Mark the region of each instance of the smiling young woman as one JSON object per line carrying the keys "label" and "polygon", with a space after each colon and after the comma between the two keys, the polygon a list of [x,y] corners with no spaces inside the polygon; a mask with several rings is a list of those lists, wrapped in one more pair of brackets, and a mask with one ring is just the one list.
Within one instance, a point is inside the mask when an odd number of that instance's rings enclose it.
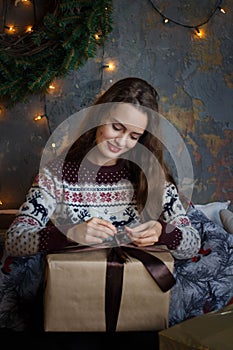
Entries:
{"label": "smiling young woman", "polygon": [[[79,131],[81,136],[71,146],[64,160],[55,159],[39,174],[28,194],[26,202],[20,207],[19,214],[8,231],[6,242],[6,246],[10,255],[25,255],[32,254],[42,251],[49,252],[78,244],[98,244],[112,239],[118,231],[124,229],[130,241],[137,246],[148,246],[156,244],[165,244],[174,256],[179,259],[191,257],[198,252],[200,245],[200,239],[198,233],[192,226],[181,203],[176,185],[172,175],[164,161],[163,154],[163,144],[159,134],[160,122],[158,115],[157,92],[149,83],[142,79],[132,77],[121,80],[112,85],[96,102],[93,109],[85,117],[84,122]],[[57,177],[62,168],[62,178]]]}
{"label": "smiling young woman", "polygon": [[[79,135],[65,154],[59,155],[42,166],[15,218],[6,233],[5,247],[10,256],[23,256],[22,263],[27,278],[21,287],[26,296],[30,295],[30,301],[43,284],[43,278],[46,254],[61,251],[68,247],[101,245],[113,247],[116,242],[122,244],[119,237],[123,237],[123,244],[131,244],[138,248],[160,244],[165,245],[176,259],[187,259],[196,255],[200,247],[200,234],[192,225],[181,202],[176,184],[163,158],[163,144],[160,132],[160,121],[157,102],[158,97],[155,89],[147,81],[132,77],[121,80],[112,85],[87,112],[80,127],[79,120],[74,119],[75,135]],[[12,314],[12,309],[17,310],[19,300],[26,298],[20,290],[20,297],[4,304],[6,320],[10,319],[13,328],[22,315]],[[18,281],[22,279],[22,267],[10,275],[10,282],[15,291],[18,287]],[[30,308],[30,317],[26,312],[24,321],[27,325],[29,319],[36,319]],[[33,261],[33,273],[27,266],[32,264],[24,261]],[[5,324],[2,318],[0,324]]]}

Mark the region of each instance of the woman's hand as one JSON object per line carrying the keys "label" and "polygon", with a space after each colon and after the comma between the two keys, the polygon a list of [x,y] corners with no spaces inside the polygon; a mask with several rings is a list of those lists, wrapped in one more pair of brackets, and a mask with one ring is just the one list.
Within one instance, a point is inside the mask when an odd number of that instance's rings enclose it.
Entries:
{"label": "woman's hand", "polygon": [[116,227],[110,222],[106,220],[94,217],[83,223],[75,225],[75,226],[69,229],[67,233],[67,237],[73,241],[78,242],[76,243],[88,245],[101,243],[110,236],[114,236],[117,232]]}
{"label": "woman's hand", "polygon": [[134,228],[132,228],[125,226],[125,230],[128,234],[134,244],[141,247],[146,246],[154,245],[158,241],[160,236],[162,232],[162,227],[161,223],[157,221],[152,220],[145,223],[141,224]]}

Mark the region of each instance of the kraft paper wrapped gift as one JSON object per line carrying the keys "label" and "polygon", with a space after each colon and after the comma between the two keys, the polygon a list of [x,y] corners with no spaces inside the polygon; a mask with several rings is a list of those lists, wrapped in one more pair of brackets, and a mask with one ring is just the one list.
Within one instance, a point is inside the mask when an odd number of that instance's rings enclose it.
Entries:
{"label": "kraft paper wrapped gift", "polygon": [[159,332],[159,350],[188,350],[192,349],[215,350],[233,350],[233,305],[231,304],[217,311],[211,312],[201,316],[197,316],[167,329]]}
{"label": "kraft paper wrapped gift", "polygon": [[[71,253],[48,254],[47,259],[47,265],[44,295],[44,327],[45,331],[59,332],[71,331],[82,332],[106,332],[105,305],[106,269],[108,249],[99,249],[92,251],[82,251]],[[168,317],[170,290],[163,292],[153,279],[140,261],[134,258],[130,258],[128,262],[124,264],[123,280],[122,285],[122,292],[117,323],[115,331],[133,331],[160,330],[166,328],[168,323]],[[159,258],[168,268],[168,273],[173,272],[173,266],[174,260],[170,253],[165,251],[150,254]]]}

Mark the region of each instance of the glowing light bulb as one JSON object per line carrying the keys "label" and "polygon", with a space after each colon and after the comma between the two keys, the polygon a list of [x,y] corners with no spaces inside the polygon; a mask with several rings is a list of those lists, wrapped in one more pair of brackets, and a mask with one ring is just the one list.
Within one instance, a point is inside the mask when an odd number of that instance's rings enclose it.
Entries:
{"label": "glowing light bulb", "polygon": [[94,37],[96,40],[100,40],[101,35],[97,33],[95,35],[94,33]]}
{"label": "glowing light bulb", "polygon": [[198,38],[203,38],[204,36],[204,31],[202,29],[196,28],[195,31],[196,36],[200,37]]}
{"label": "glowing light bulb", "polygon": [[33,27],[32,26],[28,26],[26,29],[26,32],[29,33],[33,31],[32,29]]}
{"label": "glowing light bulb", "polygon": [[163,21],[165,24],[169,22],[169,19],[168,18],[164,18]]}
{"label": "glowing light bulb", "polygon": [[219,7],[218,6],[219,11],[223,13],[224,15],[226,12],[223,8]]}
{"label": "glowing light bulb", "polygon": [[34,118],[35,122],[36,121],[40,120],[45,117],[44,115],[36,115]]}
{"label": "glowing light bulb", "polygon": [[13,34],[15,31],[15,27],[12,25],[8,26],[5,26],[5,27],[7,30],[9,34]]}
{"label": "glowing light bulb", "polygon": [[109,63],[103,65],[103,68],[105,68],[109,71],[111,71],[115,70],[115,64],[113,62],[109,62]]}
{"label": "glowing light bulb", "polygon": [[108,66],[109,70],[111,70],[111,71],[115,69],[115,65],[111,62],[109,64],[109,68]]}
{"label": "glowing light bulb", "polygon": [[0,205],[3,205],[3,203],[0,199]]}

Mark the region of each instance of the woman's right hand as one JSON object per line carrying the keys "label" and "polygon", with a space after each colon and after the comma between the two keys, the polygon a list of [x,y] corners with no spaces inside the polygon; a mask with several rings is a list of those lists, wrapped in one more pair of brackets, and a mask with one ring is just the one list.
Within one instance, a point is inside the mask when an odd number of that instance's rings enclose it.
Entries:
{"label": "woman's right hand", "polygon": [[67,238],[68,238],[80,244],[84,244],[87,245],[103,243],[104,239],[105,240],[111,236],[113,237],[117,232],[117,230],[115,226],[110,222],[106,220],[94,217],[87,221],[80,224],[75,225],[67,231]]}

